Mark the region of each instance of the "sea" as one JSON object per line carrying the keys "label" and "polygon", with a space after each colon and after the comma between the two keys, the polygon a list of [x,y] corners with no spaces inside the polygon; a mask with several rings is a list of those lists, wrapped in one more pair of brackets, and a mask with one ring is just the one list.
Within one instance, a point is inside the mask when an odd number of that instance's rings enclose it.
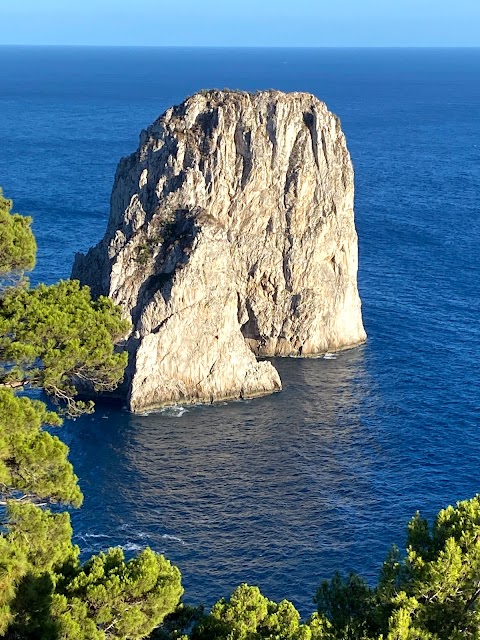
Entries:
{"label": "sea", "polygon": [[362,347],[316,359],[274,359],[285,387],[281,393],[258,399],[205,406],[179,406],[148,414],[131,415],[123,408],[98,404],[96,414],[65,423],[59,434],[66,442],[85,497],[83,508],[70,512],[82,558],[120,544],[128,557],[149,545],[181,568],[186,602],[210,605],[243,582],[258,585],[269,599],[290,599],[305,616],[314,609],[312,599],[318,585],[336,572],[356,571],[373,585],[392,542],[404,548],[407,522],[417,510],[430,519],[445,506],[476,495],[480,484],[480,49],[273,49],[0,47],[0,184],[18,212],[33,216],[39,256],[31,279],[33,284],[68,278],[75,254],[98,242],[106,228],[113,177],[118,160],[136,149],[140,131],[169,107],[202,88],[265,89],[312,92],[340,117],[354,165],[356,186],[355,212],[359,241],[359,287],[368,342]]}

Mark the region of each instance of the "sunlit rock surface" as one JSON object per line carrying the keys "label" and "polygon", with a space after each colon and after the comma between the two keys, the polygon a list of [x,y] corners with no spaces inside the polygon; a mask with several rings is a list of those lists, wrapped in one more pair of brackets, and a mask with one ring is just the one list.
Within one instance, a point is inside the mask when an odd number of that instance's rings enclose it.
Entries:
{"label": "sunlit rock surface", "polygon": [[353,169],[339,121],[316,97],[303,93],[260,92],[255,94],[215,90],[196,94],[167,112],[141,134],[139,150],[119,163],[112,194],[110,219],[104,239],[85,255],[77,254],[72,275],[91,287],[94,295],[107,294],[132,318],[133,330],[125,345],[131,355],[122,390],[133,412],[180,402],[207,402],[265,394],[282,388],[276,369],[267,361],[258,362],[255,356],[312,355],[351,347],[365,341],[357,283],[357,242],[353,212]]}

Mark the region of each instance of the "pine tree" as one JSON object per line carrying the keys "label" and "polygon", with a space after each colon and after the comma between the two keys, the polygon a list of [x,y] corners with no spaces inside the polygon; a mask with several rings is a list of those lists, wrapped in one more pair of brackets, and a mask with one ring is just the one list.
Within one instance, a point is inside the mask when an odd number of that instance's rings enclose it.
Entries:
{"label": "pine tree", "polygon": [[194,627],[191,634],[192,640],[317,640],[326,639],[330,624],[326,619],[315,614],[303,624],[300,619],[300,615],[292,603],[286,600],[277,603],[269,600],[262,595],[258,587],[242,584],[234,590],[229,600],[221,599],[213,606],[209,615],[203,617]]}
{"label": "pine tree", "polygon": [[80,507],[82,498],[73,469],[67,458],[68,447],[58,439],[42,428],[46,425],[60,426],[61,420],[56,413],[48,411],[42,402],[18,397],[10,390],[0,388],[0,493],[4,499],[9,498],[24,500],[28,498],[33,501],[56,501]]}
{"label": "pine tree", "polygon": [[12,207],[12,201],[4,198],[1,187],[0,190],[0,291],[6,287],[22,281],[24,271],[32,270],[35,264],[36,246],[35,239],[30,227],[32,221],[31,218],[11,213]]}
{"label": "pine tree", "polygon": [[78,281],[63,281],[51,286],[40,285],[34,289],[8,290],[0,300],[0,362],[4,363],[0,370],[0,383],[14,387],[26,385],[40,387],[72,417],[93,409],[93,403],[75,401],[76,383],[97,392],[113,389],[121,381],[127,360],[127,353],[115,353],[115,344],[126,332],[129,326],[111,300],[104,297],[92,302],[89,287],[80,287]]}

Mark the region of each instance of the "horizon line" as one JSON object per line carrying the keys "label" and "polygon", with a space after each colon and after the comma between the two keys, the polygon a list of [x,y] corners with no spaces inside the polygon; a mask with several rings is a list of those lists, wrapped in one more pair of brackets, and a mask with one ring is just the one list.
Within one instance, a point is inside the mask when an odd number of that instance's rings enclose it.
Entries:
{"label": "horizon line", "polygon": [[126,49],[130,48],[143,49],[266,49],[347,49],[446,49],[480,49],[480,45],[192,45],[176,44],[174,45],[130,44],[45,44],[47,43],[37,44],[14,43],[6,44],[0,43],[0,48],[14,47],[65,48],[111,48]]}

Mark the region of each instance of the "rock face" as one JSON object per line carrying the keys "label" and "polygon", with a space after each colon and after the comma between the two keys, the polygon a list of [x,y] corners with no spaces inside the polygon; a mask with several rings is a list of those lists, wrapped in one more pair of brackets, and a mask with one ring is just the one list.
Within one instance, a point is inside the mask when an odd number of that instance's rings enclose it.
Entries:
{"label": "rock face", "polygon": [[136,411],[182,402],[206,402],[265,394],[282,388],[278,374],[268,361],[257,362],[256,356],[310,355],[348,348],[365,341],[357,283],[357,242],[353,214],[353,169],[339,121],[314,95],[268,91],[252,94],[217,90],[196,94],[164,114],[141,135],[138,151],[120,161],[111,198],[111,214],[104,239],[85,256],[78,253],[71,276],[90,286],[94,295],[108,295],[132,318],[133,330],[125,345],[131,355],[121,393],[125,395],[131,410]]}

